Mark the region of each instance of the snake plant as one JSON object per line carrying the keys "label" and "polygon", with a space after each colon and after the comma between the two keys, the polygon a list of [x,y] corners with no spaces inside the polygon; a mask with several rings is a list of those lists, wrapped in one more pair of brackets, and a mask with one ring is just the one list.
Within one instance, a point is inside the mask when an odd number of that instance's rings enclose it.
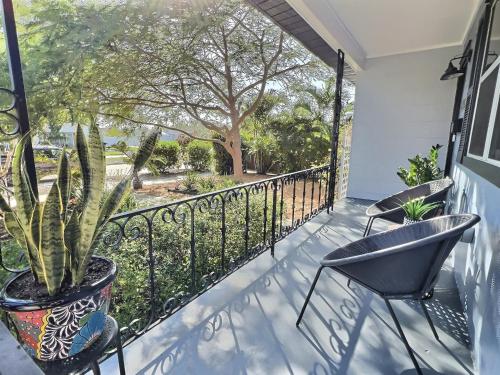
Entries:
{"label": "snake plant", "polygon": [[419,198],[411,199],[401,205],[404,211],[407,218],[414,221],[418,221],[422,220],[423,216],[435,209],[436,209],[444,204],[442,202],[432,203],[426,203],[423,197]]}
{"label": "snake plant", "polygon": [[[72,194],[72,180],[69,157],[64,149],[61,154],[58,165],[57,179],[51,187],[45,202],[40,202],[34,193],[25,170],[23,152],[28,136],[23,137],[16,146],[12,162],[12,178],[16,208],[11,207],[0,194],[0,208],[3,213],[5,227],[24,250],[36,282],[46,286],[49,295],[56,295],[64,285],[79,285],[83,280],[94,249],[93,245],[103,228],[129,191],[133,174],[141,169],[152,154],[158,136],[156,132],[150,132],[145,136],[130,170],[104,200],[106,168],[104,149],[99,132],[98,125],[90,125],[88,140],[85,136],[81,126],[77,127],[75,141],[81,174],[81,194]],[[70,204],[71,196],[77,196],[81,201],[76,204]]]}

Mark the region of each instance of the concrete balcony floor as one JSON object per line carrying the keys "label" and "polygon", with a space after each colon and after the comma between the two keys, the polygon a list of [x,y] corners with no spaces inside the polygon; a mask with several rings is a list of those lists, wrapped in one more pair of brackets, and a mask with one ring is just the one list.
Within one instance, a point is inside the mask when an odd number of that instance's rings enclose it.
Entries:
{"label": "concrete balcony floor", "polygon": [[[317,269],[319,260],[331,250],[361,237],[366,221],[364,214],[368,202],[347,199],[336,203],[333,214],[322,213],[276,245],[275,259],[267,251],[228,277],[191,303],[135,341],[124,349],[127,374],[374,374],[415,374],[415,370],[382,299],[354,283],[349,288],[345,278],[331,270],[323,271],[299,329],[294,325]],[[434,298],[428,306],[442,342],[435,340],[419,306],[412,302],[395,301],[393,305],[409,341],[425,374],[472,374],[473,370],[465,319],[453,285],[450,266],[444,265]],[[117,358],[112,357],[101,365],[102,374],[118,374]],[[374,231],[383,230],[388,224],[375,221]]]}

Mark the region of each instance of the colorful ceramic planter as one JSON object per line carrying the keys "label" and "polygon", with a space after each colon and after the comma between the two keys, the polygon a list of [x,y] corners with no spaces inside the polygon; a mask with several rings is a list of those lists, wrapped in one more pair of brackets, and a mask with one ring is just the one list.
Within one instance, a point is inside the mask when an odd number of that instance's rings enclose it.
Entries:
{"label": "colorful ceramic planter", "polygon": [[111,264],[109,273],[100,280],[89,286],[81,287],[78,292],[65,295],[60,295],[43,302],[16,299],[9,297],[7,291],[10,284],[24,273],[17,276],[6,284],[2,291],[2,298],[0,298],[0,307],[8,312],[18,331],[26,350],[35,358],[43,361],[60,360],[76,354],[83,350],[93,343],[103,332],[111,298],[112,283],[116,276],[116,265],[111,261],[104,259]]}

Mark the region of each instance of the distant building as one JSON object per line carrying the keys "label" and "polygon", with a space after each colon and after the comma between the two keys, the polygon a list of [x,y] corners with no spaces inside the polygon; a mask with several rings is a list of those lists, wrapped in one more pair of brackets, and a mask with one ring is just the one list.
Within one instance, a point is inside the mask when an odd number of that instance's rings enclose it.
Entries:
{"label": "distant building", "polygon": [[[138,146],[140,142],[140,132],[136,135],[128,135],[119,129],[112,127],[102,127],[100,130],[103,141],[106,146],[110,146],[122,141],[126,142],[130,146]],[[76,125],[68,123],[63,124],[59,132],[60,137],[57,139],[52,139],[51,143],[60,147],[69,147],[73,149],[76,130]],[[162,130],[161,141],[176,140],[179,133],[171,130]],[[83,126],[84,134],[88,134],[88,126]],[[37,144],[43,143],[38,139],[34,139],[32,143]]]}

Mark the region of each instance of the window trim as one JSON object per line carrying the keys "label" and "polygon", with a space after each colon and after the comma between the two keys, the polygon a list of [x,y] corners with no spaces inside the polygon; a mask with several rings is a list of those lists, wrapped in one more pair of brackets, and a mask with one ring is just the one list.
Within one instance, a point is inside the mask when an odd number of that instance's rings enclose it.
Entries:
{"label": "window trim", "polygon": [[491,36],[496,9],[497,5],[500,9],[500,0],[492,0],[487,6],[489,9],[487,24],[486,37],[484,49],[483,54],[483,58],[481,71],[481,75],[486,74],[490,67],[500,59],[500,53],[496,58],[489,67],[485,71],[486,65],[488,62],[488,56],[491,40]]}
{"label": "window trim", "polygon": [[479,87],[478,94],[480,93],[481,86],[482,82],[491,76],[498,66],[499,70],[497,74],[495,86],[495,91],[492,100],[493,101],[490,113],[484,146],[483,153],[481,156],[470,153],[471,142],[470,141],[474,132],[475,119],[477,114],[477,106],[480,95],[476,96],[475,111],[472,120],[466,157],[476,159],[500,167],[500,161],[490,158],[489,155],[495,122],[500,100],[500,58],[497,58],[495,61],[481,77]]}
{"label": "window trim", "polygon": [[[500,161],[490,158],[489,156],[496,117],[500,100],[500,56],[497,57],[487,69],[483,71],[486,65],[495,11],[496,7],[500,5],[500,0],[494,0],[486,3],[485,14],[483,19],[486,24],[484,28],[477,37],[483,39],[483,44],[480,40],[475,42],[479,47],[478,63],[473,63],[475,72],[472,70],[471,75],[479,74],[479,78],[477,84],[474,88],[475,96],[474,100],[473,115],[470,124],[469,134],[466,140],[466,151],[464,158],[477,160],[483,163],[491,165],[496,168],[500,167]],[[495,91],[492,99],[493,101],[490,113],[483,152],[481,156],[470,153],[471,140],[474,130],[475,120],[477,113],[477,106],[479,99],[479,94],[483,81],[488,78],[499,67],[495,85]],[[466,163],[464,159],[461,163],[470,165],[472,163]]]}

